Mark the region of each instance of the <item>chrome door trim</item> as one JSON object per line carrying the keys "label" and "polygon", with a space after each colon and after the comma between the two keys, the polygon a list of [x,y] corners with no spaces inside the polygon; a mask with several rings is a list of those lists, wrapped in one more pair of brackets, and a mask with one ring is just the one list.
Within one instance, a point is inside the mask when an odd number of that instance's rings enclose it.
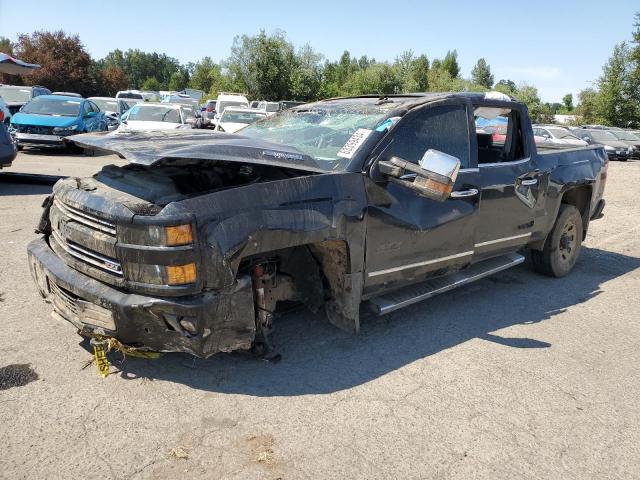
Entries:
{"label": "chrome door trim", "polygon": [[516,235],[513,236],[500,238],[479,243],[478,243],[474,245],[476,248],[494,244],[499,243],[505,242],[522,238],[526,238],[531,236],[531,232],[528,232],[528,233]]}
{"label": "chrome door trim", "polygon": [[397,272],[406,269],[429,265],[431,264],[444,262],[452,259],[470,256],[474,255],[474,250],[471,251],[463,252],[447,256],[420,262],[405,265],[377,271],[369,272],[367,277],[372,277]]}

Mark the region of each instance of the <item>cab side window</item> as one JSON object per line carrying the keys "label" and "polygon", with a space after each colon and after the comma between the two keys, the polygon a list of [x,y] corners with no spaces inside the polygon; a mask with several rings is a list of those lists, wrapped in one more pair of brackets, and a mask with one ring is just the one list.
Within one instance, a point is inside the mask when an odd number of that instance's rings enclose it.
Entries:
{"label": "cab side window", "polygon": [[386,159],[395,156],[417,164],[428,149],[434,149],[453,156],[459,159],[461,163],[461,168],[469,168],[470,158],[469,124],[467,110],[464,105],[443,105],[432,107],[425,107],[414,113],[409,113],[405,119],[398,125],[393,134],[392,141],[383,154]]}

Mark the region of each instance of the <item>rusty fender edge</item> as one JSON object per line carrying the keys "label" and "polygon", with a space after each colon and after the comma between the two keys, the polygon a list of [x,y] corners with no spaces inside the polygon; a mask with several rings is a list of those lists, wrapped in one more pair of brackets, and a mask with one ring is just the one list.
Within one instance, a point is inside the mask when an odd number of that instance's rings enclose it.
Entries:
{"label": "rusty fender edge", "polygon": [[[164,352],[184,352],[205,358],[216,353],[250,348],[255,337],[253,295],[249,277],[242,277],[231,287],[215,292],[208,292],[187,297],[160,298],[122,292],[69,268],[52,250],[43,236],[28,244],[29,267],[42,295],[51,299],[56,313],[77,327],[82,335],[98,334],[114,337],[124,344]],[[83,314],[84,301],[97,305],[112,312],[116,330],[110,330],[89,324]],[[52,283],[64,292],[64,301],[56,300],[57,293],[52,292]],[[183,327],[184,321],[188,325],[188,329]]]}

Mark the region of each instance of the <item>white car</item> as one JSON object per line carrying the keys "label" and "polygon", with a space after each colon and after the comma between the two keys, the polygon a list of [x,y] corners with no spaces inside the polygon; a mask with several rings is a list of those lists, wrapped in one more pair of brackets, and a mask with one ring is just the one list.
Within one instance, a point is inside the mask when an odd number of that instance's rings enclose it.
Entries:
{"label": "white car", "polygon": [[4,122],[7,126],[10,122],[11,116],[12,116],[9,108],[7,104],[0,95],[0,123]]}
{"label": "white car", "polygon": [[550,125],[534,125],[533,130],[534,136],[543,138],[542,144],[560,145],[577,147],[589,145],[586,141],[580,139],[569,130],[563,127]]}
{"label": "white car", "polygon": [[120,125],[116,131],[123,132],[161,130],[190,129],[193,123],[183,109],[181,105],[152,103],[138,103],[129,110],[122,116]]}
{"label": "white car", "polygon": [[280,106],[278,102],[272,102],[262,101],[260,102],[259,102],[256,108],[265,112],[266,112],[267,116],[269,116],[273,115],[279,111],[280,110]]}
{"label": "white car", "polygon": [[127,90],[123,91],[118,91],[116,94],[116,98],[131,102],[154,101],[159,101],[160,97],[159,93],[155,92],[148,91],[132,90]]}
{"label": "white car", "polygon": [[193,107],[199,107],[199,101],[186,94],[180,93],[173,93],[171,94],[167,94],[162,97],[161,103],[172,103],[189,105]]}
{"label": "white car", "polygon": [[246,97],[243,95],[235,93],[220,93],[217,98],[216,103],[216,116],[218,120],[226,108],[231,107],[249,107],[249,103]]}
{"label": "white car", "polygon": [[261,110],[249,108],[250,107],[226,107],[221,116],[216,123],[215,130],[221,132],[234,133],[248,125],[267,117],[267,113]]}

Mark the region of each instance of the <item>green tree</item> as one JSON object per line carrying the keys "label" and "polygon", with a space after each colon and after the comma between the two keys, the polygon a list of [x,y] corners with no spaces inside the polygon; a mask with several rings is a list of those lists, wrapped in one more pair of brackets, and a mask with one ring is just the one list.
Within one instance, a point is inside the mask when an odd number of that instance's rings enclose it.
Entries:
{"label": "green tree", "polygon": [[519,85],[516,97],[527,106],[530,116],[533,121],[542,121],[541,118],[545,112],[536,87],[526,84]]}
{"label": "green tree", "polygon": [[628,57],[629,62],[629,66],[627,87],[628,95],[633,107],[633,116],[632,123],[636,126],[640,125],[640,11],[634,17],[631,46]]}
{"label": "green tree", "polygon": [[416,91],[421,92],[425,92],[429,90],[429,61],[426,55],[422,54],[413,60],[411,69],[413,80],[416,86]]}
{"label": "green tree", "polygon": [[189,87],[201,90],[205,92],[209,92],[214,84],[215,77],[220,72],[219,68],[211,58],[212,57],[205,56],[201,61],[196,63],[192,68],[189,83]]}
{"label": "green tree", "polygon": [[290,99],[302,101],[309,101],[318,99],[320,94],[322,79],[322,64],[323,56],[315,51],[308,44],[300,48],[296,54],[295,63],[291,76],[290,83]]}
{"label": "green tree", "polygon": [[173,72],[169,78],[168,87],[169,90],[177,91],[181,91],[189,85],[189,77],[188,72],[186,68],[180,68]]}
{"label": "green tree", "polygon": [[599,92],[597,107],[597,116],[600,122],[612,126],[625,127],[633,122],[635,110],[633,103],[629,95],[629,50],[625,42],[615,45],[612,55],[603,68],[603,72],[597,83]]}
{"label": "green tree", "polygon": [[564,95],[562,99],[563,106],[566,112],[570,112],[574,110],[573,101],[573,96],[571,93],[567,93],[569,94]]}
{"label": "green tree", "polygon": [[495,86],[495,90],[506,94],[511,96],[515,96],[517,92],[517,87],[515,83],[511,80],[505,79],[501,79]]}
{"label": "green tree", "polygon": [[484,58],[480,58],[474,67],[471,72],[472,77],[472,81],[476,84],[489,89],[492,87],[494,81],[494,77],[489,66]]}
{"label": "green tree", "polygon": [[596,123],[596,115],[597,107],[599,102],[598,97],[598,92],[592,88],[587,88],[578,93],[578,104],[576,108],[576,114],[581,118],[582,122],[587,124]]}
{"label": "green tree", "polygon": [[456,50],[448,51],[444,58],[442,62],[442,66],[446,72],[447,71],[451,78],[455,79],[459,77],[460,73],[460,68],[457,59],[458,54]]}
{"label": "green tree", "polygon": [[296,59],[293,45],[286,40],[283,32],[279,31],[272,35],[268,35],[262,30],[257,36],[244,36],[235,38],[231,50],[231,55],[225,64],[234,82],[245,90],[251,98],[274,100],[288,99],[291,95],[290,87],[292,74],[296,66]]}
{"label": "green tree", "polygon": [[141,85],[140,84],[140,89],[148,91],[158,91],[162,89],[162,87],[158,79],[152,76],[153,77],[147,77]]}
{"label": "green tree", "polygon": [[413,75],[413,69],[414,55],[412,50],[407,50],[403,52],[396,58],[393,66],[401,86],[400,88],[401,92],[414,92],[418,90],[418,86]]}
{"label": "green tree", "polygon": [[344,86],[345,92],[350,95],[367,94],[388,94],[399,93],[402,87],[402,83],[394,67],[386,63],[377,63],[366,69],[359,70],[354,73]]}

